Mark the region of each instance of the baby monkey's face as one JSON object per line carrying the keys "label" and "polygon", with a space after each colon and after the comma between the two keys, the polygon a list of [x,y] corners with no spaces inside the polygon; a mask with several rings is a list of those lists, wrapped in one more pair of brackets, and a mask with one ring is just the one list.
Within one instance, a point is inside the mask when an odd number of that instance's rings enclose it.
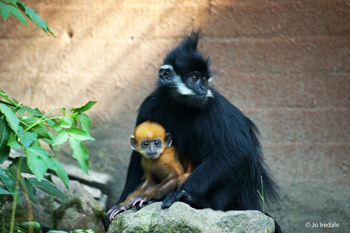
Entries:
{"label": "baby monkey's face", "polygon": [[155,138],[153,139],[142,139],[140,143],[141,154],[142,154],[148,158],[153,160],[156,159],[163,153],[164,149],[162,144],[162,140],[159,138]]}

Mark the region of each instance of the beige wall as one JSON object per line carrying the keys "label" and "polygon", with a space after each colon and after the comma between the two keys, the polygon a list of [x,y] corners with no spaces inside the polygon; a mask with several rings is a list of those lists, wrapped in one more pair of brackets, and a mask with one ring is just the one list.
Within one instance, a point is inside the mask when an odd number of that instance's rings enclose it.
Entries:
{"label": "beige wall", "polygon": [[[35,9],[48,24],[57,37],[47,36],[30,22],[28,29],[12,17],[0,24],[0,89],[27,105],[38,107],[46,112],[58,106],[76,107],[92,100],[100,101],[88,113],[92,119],[92,134],[97,141],[87,143],[90,154],[91,169],[108,173],[115,177],[110,203],[117,200],[123,187],[130,153],[128,138],[134,127],[137,108],[151,90],[166,51],[175,46],[181,36],[192,29],[201,28],[203,33],[200,48],[210,54],[217,74],[216,87],[234,104],[255,121],[262,133],[266,160],[284,190],[283,194],[284,204],[270,211],[288,232],[308,232],[305,223],[336,222],[340,224],[341,232],[350,227],[350,190],[350,122],[350,6],[347,0],[294,1],[258,0],[220,0],[138,1],[134,0],[116,1],[27,0],[27,5]],[[63,148],[58,160],[75,163],[68,149]],[[334,229],[322,229],[322,232],[334,232]]]}

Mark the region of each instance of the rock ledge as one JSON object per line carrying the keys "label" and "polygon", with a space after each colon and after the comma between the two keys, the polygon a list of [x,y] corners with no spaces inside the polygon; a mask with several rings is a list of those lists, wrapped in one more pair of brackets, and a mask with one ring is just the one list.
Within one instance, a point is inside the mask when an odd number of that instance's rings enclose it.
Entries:
{"label": "rock ledge", "polygon": [[145,207],[138,211],[132,209],[119,214],[115,220],[110,225],[108,233],[117,233],[121,232],[126,233],[144,233],[148,232],[171,233],[199,233],[203,232],[210,233],[222,233],[226,232],[235,233],[251,232],[253,233],[264,232],[264,217],[266,217],[266,226],[269,230],[270,233],[274,232],[274,220],[259,211],[229,211],[225,212],[221,211],[215,211],[211,209],[207,209],[197,210],[184,203],[178,202],[174,203],[169,209],[162,210],[160,206],[161,202],[157,202]]}

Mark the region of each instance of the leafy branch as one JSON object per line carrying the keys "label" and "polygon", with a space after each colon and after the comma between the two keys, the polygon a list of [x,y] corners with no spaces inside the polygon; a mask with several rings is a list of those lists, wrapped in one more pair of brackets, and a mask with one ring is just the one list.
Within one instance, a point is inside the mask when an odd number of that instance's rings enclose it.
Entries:
{"label": "leafy branch", "polygon": [[46,33],[48,32],[52,35],[54,35],[47,25],[48,24],[37,15],[36,11],[31,8],[26,6],[26,4],[16,0],[0,0],[0,14],[5,21],[10,15],[11,14],[27,27],[29,27],[25,18],[21,11],[38,27],[43,29]]}
{"label": "leafy branch", "polygon": [[[57,146],[68,141],[73,151],[73,156],[78,162],[80,169],[88,174],[89,163],[88,160],[88,152],[82,141],[90,140],[94,140],[90,133],[91,122],[89,117],[84,113],[97,103],[96,101],[90,101],[86,104],[78,108],[72,108],[60,107],[56,108],[44,115],[38,108],[33,109],[20,103],[14,99],[10,99],[5,92],[0,91],[0,96],[6,100],[0,102],[0,164],[4,163],[8,158],[10,153],[10,148],[17,149],[22,148],[26,156],[22,156],[15,158],[8,168],[4,169],[0,168],[0,180],[3,184],[5,188],[0,188],[0,202],[4,203],[3,195],[8,194],[13,195],[15,200],[18,194],[17,189],[17,184],[29,197],[34,203],[34,196],[37,188],[58,197],[65,198],[63,194],[53,183],[51,177],[45,175],[48,169],[54,171],[68,189],[69,187],[69,178],[63,166],[46,150],[40,145],[44,143],[48,144],[54,154],[54,150],[59,148]],[[62,116],[49,117],[50,114],[57,110],[61,110]],[[28,178],[21,176],[23,172],[36,176]]]}

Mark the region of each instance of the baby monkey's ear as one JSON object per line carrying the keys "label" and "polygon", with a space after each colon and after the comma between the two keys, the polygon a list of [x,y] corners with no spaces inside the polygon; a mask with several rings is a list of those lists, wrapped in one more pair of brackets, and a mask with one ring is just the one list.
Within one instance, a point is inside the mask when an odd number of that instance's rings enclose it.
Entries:
{"label": "baby monkey's ear", "polygon": [[164,142],[166,147],[170,147],[172,143],[172,137],[170,133],[168,133],[165,135]]}
{"label": "baby monkey's ear", "polygon": [[131,147],[133,150],[137,150],[138,145],[137,142],[136,138],[132,135],[130,137],[130,143]]}

